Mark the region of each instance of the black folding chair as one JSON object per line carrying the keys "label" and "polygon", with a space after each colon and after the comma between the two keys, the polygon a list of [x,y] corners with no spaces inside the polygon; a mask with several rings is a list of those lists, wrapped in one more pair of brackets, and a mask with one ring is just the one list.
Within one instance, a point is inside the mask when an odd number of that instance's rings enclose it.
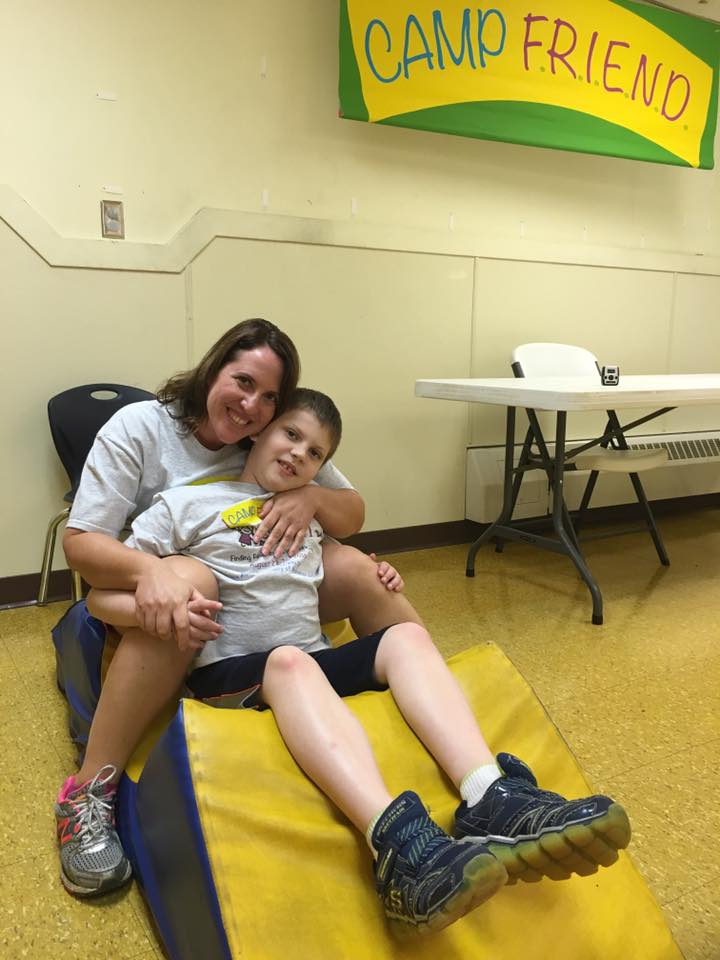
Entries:
{"label": "black folding chair", "polygon": [[[70,481],[70,489],[64,496],[64,501],[71,505],[79,485],[83,468],[98,431],[116,411],[131,403],[155,399],[155,394],[136,387],[109,383],[96,383],[70,388],[51,398],[48,403],[48,415],[51,433],[56,450]],[[37,605],[47,604],[49,582],[58,526],[69,517],[71,506],[67,506],[50,521],[46,535]],[[82,589],[80,575],[72,570],[72,597],[74,601],[81,599]]]}

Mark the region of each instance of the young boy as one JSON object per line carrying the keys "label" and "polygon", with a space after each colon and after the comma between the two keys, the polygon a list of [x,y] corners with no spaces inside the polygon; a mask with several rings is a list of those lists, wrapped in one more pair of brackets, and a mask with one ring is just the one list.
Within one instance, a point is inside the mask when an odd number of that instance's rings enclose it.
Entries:
{"label": "young boy", "polygon": [[[514,756],[491,753],[458,686],[425,630],[415,623],[400,623],[332,650],[322,635],[318,615],[317,586],[322,578],[321,527],[313,520],[302,548],[294,557],[266,557],[252,535],[264,502],[271,494],[308,484],[335,450],[341,437],[341,418],[331,399],[315,391],[297,389],[284,414],[270,424],[257,439],[238,480],[167,490],[134,522],[131,545],[164,557],[178,573],[202,560],[218,581],[223,633],[201,649],[187,683],[193,694],[203,698],[241,694],[245,704],[271,707],[284,741],[300,767],[364,834],[375,858],[376,888],[396,932],[441,930],[494,894],[510,877],[563,879],[574,873],[588,874],[614,862],[631,837],[625,810],[606,796],[571,801],[539,789],[529,768]],[[340,698],[366,690],[389,689],[405,719],[457,787],[461,798],[452,838],[431,820],[417,794],[407,791],[393,798],[386,788],[363,729]],[[111,622],[133,624],[134,612],[125,593],[93,590],[87,602],[92,613]],[[86,793],[103,793],[102,779]]]}

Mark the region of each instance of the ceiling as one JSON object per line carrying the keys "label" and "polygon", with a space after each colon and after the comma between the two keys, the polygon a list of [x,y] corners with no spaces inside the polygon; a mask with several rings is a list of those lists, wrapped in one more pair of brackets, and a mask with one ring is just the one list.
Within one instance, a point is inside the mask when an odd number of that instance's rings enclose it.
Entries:
{"label": "ceiling", "polygon": [[650,0],[650,2],[655,2],[655,5],[668,7],[685,13],[711,20],[720,23],[720,0],[660,0]]}

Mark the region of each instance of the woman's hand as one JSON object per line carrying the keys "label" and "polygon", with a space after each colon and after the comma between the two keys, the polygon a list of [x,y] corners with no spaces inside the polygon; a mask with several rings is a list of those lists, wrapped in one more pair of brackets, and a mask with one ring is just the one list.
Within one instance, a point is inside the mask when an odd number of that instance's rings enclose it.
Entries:
{"label": "woman's hand", "polygon": [[[178,576],[169,569],[168,565],[156,564],[143,573],[138,582],[135,593],[135,610],[138,626],[146,632],[165,639],[174,637],[181,651],[196,651],[199,643],[204,643],[203,636],[207,634],[206,640],[218,635],[223,629],[204,613],[193,611],[191,625],[189,603],[201,597],[204,602],[206,610],[219,609],[220,605],[205,599],[188,580]],[[194,633],[191,640],[191,626]]]}
{"label": "woman's hand", "polygon": [[272,498],[266,501],[260,514],[262,521],[255,532],[255,543],[261,543],[267,537],[261,551],[265,557],[273,553],[278,560],[286,551],[292,557],[301,547],[308,530],[310,522],[315,515],[317,507],[317,498],[314,492],[319,488],[312,486],[305,486],[298,489],[275,494]]}
{"label": "woman's hand", "polygon": [[401,592],[404,588],[404,580],[396,569],[385,561],[377,561],[376,554],[370,553],[370,558],[378,564],[377,569],[378,576],[380,580],[389,591],[394,592]]}

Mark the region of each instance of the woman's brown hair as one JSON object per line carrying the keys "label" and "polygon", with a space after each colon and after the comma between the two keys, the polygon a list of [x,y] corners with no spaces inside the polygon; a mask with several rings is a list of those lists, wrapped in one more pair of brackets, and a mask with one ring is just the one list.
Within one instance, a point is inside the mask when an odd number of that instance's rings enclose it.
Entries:
{"label": "woman's brown hair", "polygon": [[171,416],[180,422],[188,433],[196,431],[207,414],[207,397],[210,389],[221,369],[235,358],[236,354],[263,346],[269,346],[282,361],[283,369],[278,398],[277,413],[282,412],[291,393],[295,390],[300,374],[300,360],[292,340],[274,324],[261,318],[243,320],[226,332],[209,350],[197,366],[190,370],[178,373],[168,379],[158,391],[158,400],[165,405],[172,405]]}

